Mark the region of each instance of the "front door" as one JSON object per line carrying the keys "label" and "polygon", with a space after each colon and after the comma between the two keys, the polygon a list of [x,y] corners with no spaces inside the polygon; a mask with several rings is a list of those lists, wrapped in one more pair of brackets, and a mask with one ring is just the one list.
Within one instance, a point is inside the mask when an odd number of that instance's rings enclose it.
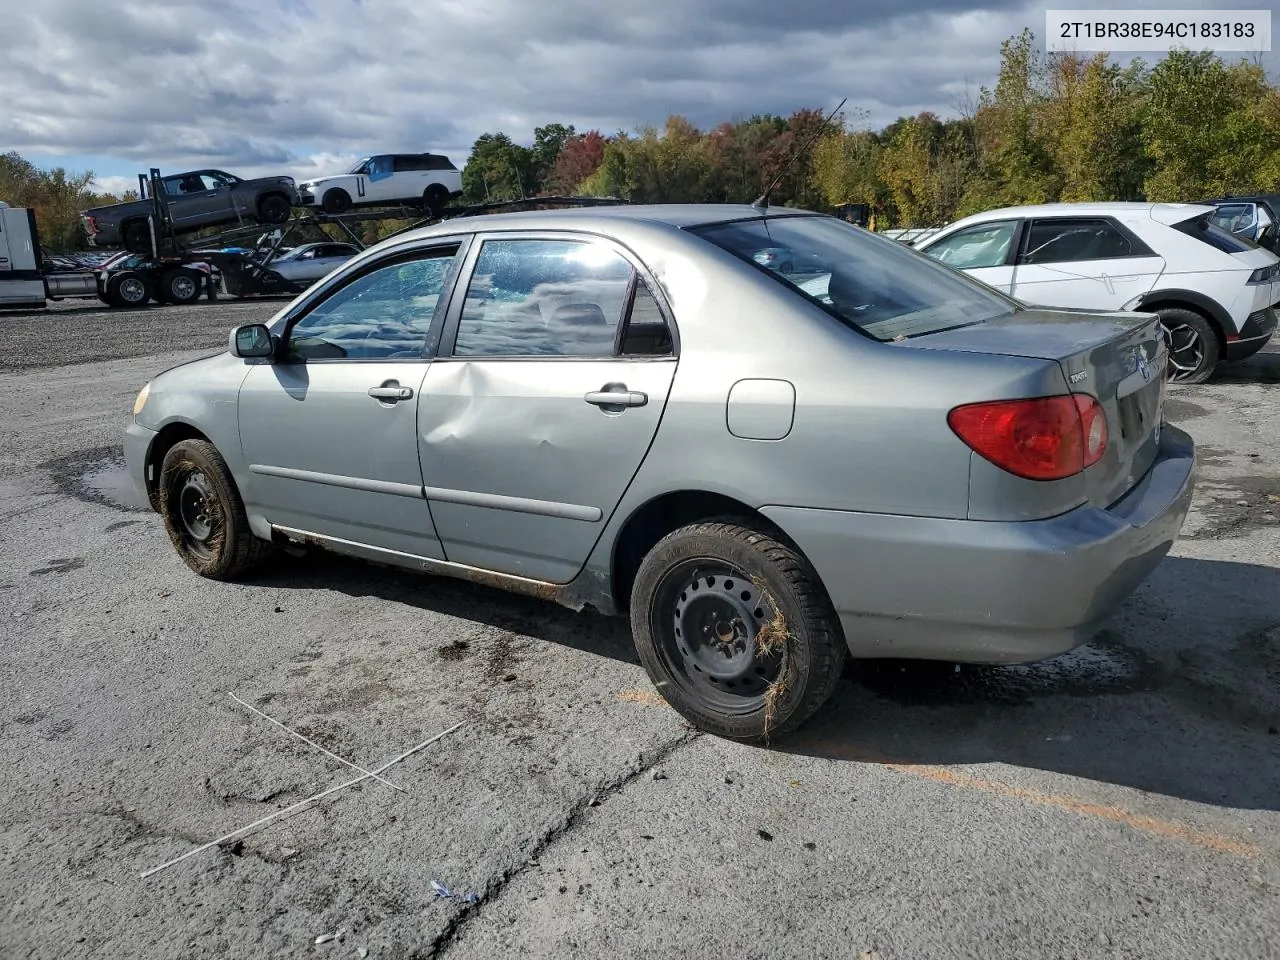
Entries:
{"label": "front door", "polygon": [[1164,261],[1136,237],[1107,218],[1053,218],[1033,221],[1028,225],[1015,271],[1013,296],[1029,304],[1099,310],[1120,310],[1123,305],[1150,290],[1164,268]]}
{"label": "front door", "polygon": [[372,262],[333,290],[325,292],[285,327],[277,361],[254,365],[241,387],[238,410],[243,453],[251,475],[249,498],[275,526],[436,559],[443,557],[423,491],[416,438],[417,408],[439,327],[433,325],[449,284],[459,244],[455,243]]}
{"label": "front door", "polygon": [[961,270],[1009,295],[1013,284],[1014,269],[1013,265],[1019,224],[1019,220],[1003,220],[984,223],[964,228],[923,246],[920,250],[929,256],[949,266]]}
{"label": "front door", "polygon": [[428,371],[419,412],[419,439],[426,492],[446,556],[451,561],[550,582],[567,583],[579,572],[647,452],[659,424],[677,363],[671,330],[643,270],[612,244],[578,234],[489,236],[474,247],[463,270],[465,297],[454,295],[439,357]]}
{"label": "front door", "polygon": [[371,158],[368,165],[367,189],[362,202],[385,202],[397,198],[397,192],[396,187],[397,179],[394,175],[391,155],[380,155]]}

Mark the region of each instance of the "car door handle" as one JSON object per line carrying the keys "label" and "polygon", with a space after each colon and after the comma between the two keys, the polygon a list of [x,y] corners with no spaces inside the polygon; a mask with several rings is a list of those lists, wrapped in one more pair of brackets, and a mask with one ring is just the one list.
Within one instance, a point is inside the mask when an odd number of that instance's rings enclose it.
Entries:
{"label": "car door handle", "polygon": [[367,391],[369,396],[382,401],[395,402],[412,398],[413,394],[413,388],[398,385],[393,380],[378,387],[371,388]]}
{"label": "car door handle", "polygon": [[585,394],[584,399],[587,403],[598,406],[610,406],[637,407],[647,404],[647,394],[636,391],[627,391],[624,386],[623,389],[595,391]]}

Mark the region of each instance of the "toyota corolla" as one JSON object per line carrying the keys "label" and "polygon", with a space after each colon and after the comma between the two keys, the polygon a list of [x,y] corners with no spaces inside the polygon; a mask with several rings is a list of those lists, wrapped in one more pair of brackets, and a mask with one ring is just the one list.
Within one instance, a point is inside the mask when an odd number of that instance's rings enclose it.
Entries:
{"label": "toyota corolla", "polygon": [[[629,619],[641,660],[660,693],[697,727],[742,740],[780,734],[806,721],[832,693],[847,658],[920,658],[997,664],[1041,660],[1079,646],[1154,569],[1176,538],[1192,497],[1194,448],[1187,434],[1163,422],[1165,346],[1153,314],[1033,309],[913,250],[826,215],[749,206],[678,205],[512,213],[449,221],[391,238],[353,258],[263,324],[235,328],[225,352],[163,372],[141,390],[127,431],[126,456],[185,564],[204,577],[230,580],[286,550],[317,547],[438,575],[455,576]],[[784,274],[759,261],[760,249],[788,249],[824,271]]]}

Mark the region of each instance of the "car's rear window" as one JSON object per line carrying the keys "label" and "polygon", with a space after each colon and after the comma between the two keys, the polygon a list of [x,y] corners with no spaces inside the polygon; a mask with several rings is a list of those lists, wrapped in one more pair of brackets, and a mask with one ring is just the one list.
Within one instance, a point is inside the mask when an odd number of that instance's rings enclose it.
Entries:
{"label": "car's rear window", "polygon": [[832,217],[788,215],[715,224],[694,228],[690,231],[753,265],[856,329],[882,341],[904,339],[982,322],[1018,309],[1018,304],[993,289],[904,246]]}
{"label": "car's rear window", "polygon": [[1231,233],[1212,222],[1213,214],[1206,214],[1174,224],[1173,228],[1226,253],[1239,253],[1260,248],[1258,245],[1247,239]]}

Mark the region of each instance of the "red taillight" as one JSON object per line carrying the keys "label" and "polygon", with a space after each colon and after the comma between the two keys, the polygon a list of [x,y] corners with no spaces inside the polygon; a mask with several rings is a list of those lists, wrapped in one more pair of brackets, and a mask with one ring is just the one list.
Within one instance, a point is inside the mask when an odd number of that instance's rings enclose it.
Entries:
{"label": "red taillight", "polygon": [[1083,394],[969,404],[952,409],[947,422],[960,438],[977,453],[1001,468],[1020,477],[1037,480],[1054,480],[1072,476],[1099,461],[1106,449],[1107,431],[1105,412],[1095,398]]}

